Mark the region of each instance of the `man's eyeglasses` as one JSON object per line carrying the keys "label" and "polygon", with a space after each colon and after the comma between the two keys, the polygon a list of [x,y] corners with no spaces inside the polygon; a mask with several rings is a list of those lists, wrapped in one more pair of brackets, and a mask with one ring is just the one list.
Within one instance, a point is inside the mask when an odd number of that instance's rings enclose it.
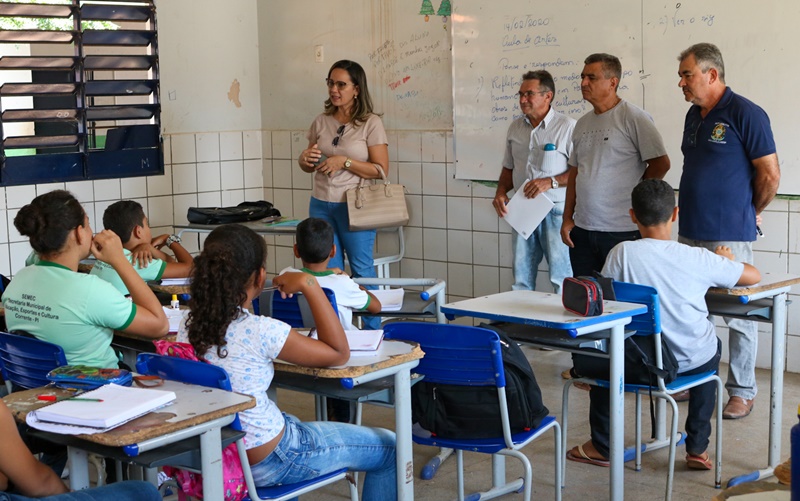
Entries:
{"label": "man's eyeglasses", "polygon": [[334,147],[338,146],[339,142],[342,137],[345,130],[346,125],[341,125],[337,130],[337,136],[333,138],[332,144]]}
{"label": "man's eyeglasses", "polygon": [[331,79],[327,78],[326,80],[326,84],[329,89],[335,86],[338,90],[342,90],[345,89],[348,85],[352,85],[348,82],[338,81],[334,81]]}
{"label": "man's eyeglasses", "polygon": [[539,94],[545,94],[550,91],[526,91],[524,92],[519,92],[518,95],[520,99],[524,98],[527,99],[531,99],[534,95]]}

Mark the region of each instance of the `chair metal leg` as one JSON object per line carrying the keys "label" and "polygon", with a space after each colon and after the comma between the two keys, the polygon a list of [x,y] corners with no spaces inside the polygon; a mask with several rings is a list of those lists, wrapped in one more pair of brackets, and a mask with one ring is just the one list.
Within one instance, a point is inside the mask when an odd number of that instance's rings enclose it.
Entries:
{"label": "chair metal leg", "polygon": [[562,392],[562,413],[561,436],[561,448],[562,452],[561,457],[561,470],[562,478],[561,482],[562,488],[566,486],[565,478],[566,476],[566,459],[567,445],[568,415],[569,392],[570,388],[573,384],[574,380],[567,380],[564,384]]}
{"label": "chair metal leg", "polygon": [[460,450],[456,450],[457,466],[457,477],[458,501],[464,501],[464,492],[463,463],[463,452]]}
{"label": "chair metal leg", "polygon": [[668,474],[665,498],[666,501],[670,501],[673,487],[676,450],[677,435],[678,429],[678,409],[677,404],[671,396],[665,395],[665,398],[672,408],[672,416],[669,455]]}
{"label": "chair metal leg", "polygon": [[715,486],[717,489],[721,488],[722,468],[722,433],[723,389],[723,384],[720,377],[717,374],[716,379],[717,390],[716,411],[716,447],[715,470]]}
{"label": "chair metal leg", "polygon": [[641,471],[642,457],[642,432],[641,427],[642,423],[641,408],[641,394],[636,391],[635,398],[635,467],[635,471]]}
{"label": "chair metal leg", "polygon": [[562,431],[558,422],[556,421],[553,426],[554,435],[555,455],[554,461],[555,471],[554,479],[555,501],[561,501],[563,485],[563,478],[562,469],[563,459],[565,456],[565,452],[562,447]]}

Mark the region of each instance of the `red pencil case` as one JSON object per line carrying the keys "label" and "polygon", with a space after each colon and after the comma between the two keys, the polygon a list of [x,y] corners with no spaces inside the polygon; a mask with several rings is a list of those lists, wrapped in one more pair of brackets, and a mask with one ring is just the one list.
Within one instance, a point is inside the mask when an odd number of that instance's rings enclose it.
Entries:
{"label": "red pencil case", "polygon": [[603,295],[601,285],[594,277],[582,276],[580,277],[566,277],[562,286],[562,303],[565,309],[582,316],[597,316],[603,313]]}

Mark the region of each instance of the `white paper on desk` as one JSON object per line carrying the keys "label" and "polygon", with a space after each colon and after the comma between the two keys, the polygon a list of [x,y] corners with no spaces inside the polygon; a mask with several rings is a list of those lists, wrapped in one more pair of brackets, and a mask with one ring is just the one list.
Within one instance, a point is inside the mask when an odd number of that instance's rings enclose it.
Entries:
{"label": "white paper on desk", "polygon": [[384,334],[383,330],[346,330],[345,333],[350,348],[351,354],[359,354],[374,355],[380,346],[383,339]]}
{"label": "white paper on desk", "polygon": [[527,240],[554,206],[553,202],[544,194],[542,193],[533,198],[526,198],[523,187],[531,180],[526,179],[522,186],[517,189],[515,194],[506,206],[507,213],[504,218],[509,225],[520,235]]}
{"label": "white paper on desk", "polygon": [[169,333],[177,333],[179,329],[180,323],[185,315],[190,310],[186,309],[179,309],[163,306],[162,307],[167,317],[169,324]]}
{"label": "white paper on desk", "polygon": [[396,289],[372,290],[368,291],[373,294],[381,303],[381,311],[388,312],[395,311],[399,311],[402,309],[404,296],[404,288],[398,288]]}

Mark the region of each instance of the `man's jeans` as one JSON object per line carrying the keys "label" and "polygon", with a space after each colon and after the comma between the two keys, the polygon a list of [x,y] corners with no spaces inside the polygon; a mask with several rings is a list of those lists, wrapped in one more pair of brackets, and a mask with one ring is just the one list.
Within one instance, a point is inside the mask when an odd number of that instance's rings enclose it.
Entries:
{"label": "man's jeans", "polygon": [[569,257],[569,249],[561,240],[560,233],[563,217],[564,203],[559,201],[526,241],[515,230],[512,234],[512,242],[514,250],[514,261],[513,266],[515,282],[512,286],[512,290],[535,290],[538,267],[544,257],[547,261],[549,268],[550,280],[556,293],[560,293],[560,289],[565,277],[572,276],[572,270]]}
{"label": "man's jeans", "polygon": [[[728,393],[731,397],[736,396],[749,400],[755,398],[757,391],[755,372],[755,366],[758,344],[758,327],[756,322],[738,319],[722,317],[729,329],[729,369],[725,385]],[[753,260],[752,242],[722,241],[702,241],[689,239],[679,236],[678,241],[687,245],[705,248],[713,252],[717,246],[721,245],[730,247],[737,261],[752,264]]]}

